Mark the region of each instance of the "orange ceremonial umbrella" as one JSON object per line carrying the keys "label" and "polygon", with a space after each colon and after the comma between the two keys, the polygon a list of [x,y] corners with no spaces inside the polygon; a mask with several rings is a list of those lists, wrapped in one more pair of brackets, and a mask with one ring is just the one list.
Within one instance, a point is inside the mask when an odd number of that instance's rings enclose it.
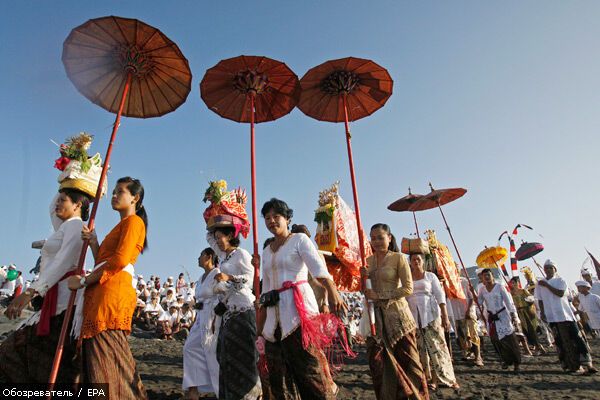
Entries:
{"label": "orange ceremonial umbrella", "polygon": [[[67,75],[79,92],[94,103],[116,115],[99,182],[95,200],[90,215],[88,226],[93,230],[96,213],[120,120],[122,115],[139,118],[157,117],[173,111],[185,101],[191,89],[191,73],[188,62],[175,43],[157,29],[136,19],[109,16],[90,20],[72,30],[63,45],[62,59]],[[60,363],[68,324],[71,318],[76,292],[72,292],[63,324],[49,380],[50,388],[54,386]],[[88,245],[84,242],[78,264],[78,274],[82,273]]]}
{"label": "orange ceremonial umbrella", "polygon": [[399,212],[408,211],[412,212],[416,230],[417,236],[420,237],[419,232],[415,211],[411,211],[410,208],[419,200],[423,197],[423,195],[417,194],[412,194],[411,190],[412,189],[408,188],[409,194],[395,201],[388,206],[388,210]]}
{"label": "orange ceremonial umbrella", "polygon": [[[251,145],[251,176],[253,251],[254,255],[258,255],[257,215],[256,196],[255,137],[254,124],[275,120],[290,113],[298,102],[300,94],[300,86],[296,74],[283,62],[260,56],[247,56],[243,55],[221,61],[213,67],[207,70],[200,84],[201,97],[206,104],[208,108],[224,118],[239,122],[250,123]],[[260,295],[259,272],[255,267],[254,288],[256,296]]]}
{"label": "orange ceremonial umbrella", "polygon": [[[357,224],[362,265],[366,267],[366,260],[363,234],[351,143],[351,137],[349,123],[370,115],[385,105],[392,93],[393,81],[387,70],[370,60],[350,57],[327,61],[309,70],[301,79],[302,94],[298,106],[302,112],[311,117],[321,121],[336,122],[344,122],[346,142]],[[371,329],[374,335],[374,321],[371,321]]]}

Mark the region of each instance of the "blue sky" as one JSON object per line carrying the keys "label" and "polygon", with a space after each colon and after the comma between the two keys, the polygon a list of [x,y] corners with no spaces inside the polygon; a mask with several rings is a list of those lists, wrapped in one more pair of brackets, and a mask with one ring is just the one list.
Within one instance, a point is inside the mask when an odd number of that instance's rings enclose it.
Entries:
{"label": "blue sky", "polygon": [[[197,255],[205,246],[202,195],[210,179],[226,179],[232,187],[249,187],[249,126],[220,118],[204,106],[197,87],[205,71],[222,59],[240,55],[263,55],[284,61],[301,77],[308,69],[329,59],[351,56],[370,58],[388,69],[394,80],[394,93],[384,108],[352,125],[354,152],[364,226],[386,221],[399,238],[414,232],[410,214],[392,213],[385,207],[412,187],[414,192],[427,192],[430,180],[437,188],[461,186],[469,190],[465,197],[444,209],[466,264],[473,264],[482,247],[494,245],[500,233],[521,222],[533,226],[544,238],[523,230],[522,239],[541,240],[547,248],[538,259],[553,258],[568,281],[574,281],[585,258],[584,245],[600,256],[598,161],[600,117],[600,58],[598,54],[600,3],[589,1],[428,2],[362,1],[154,2],[150,1],[56,2],[30,1],[4,5],[0,17],[0,178],[3,184],[0,206],[4,229],[0,230],[0,263],[30,267],[38,256],[30,242],[49,236],[48,204],[57,188],[58,171],[52,168],[57,152],[50,139],[60,142],[82,130],[96,135],[93,150],[104,154],[114,116],[80,96],[65,74],[61,60],[62,44],[71,29],[92,18],[110,15],[137,18],[162,30],[187,56],[193,73],[193,88],[185,104],[165,117],[142,120],[124,118],[117,138],[108,184],[127,174],[141,179],[146,188],[150,250],[139,259],[135,270],[144,274],[176,275],[184,265],[195,279],[200,273],[195,266]],[[342,124],[325,123],[308,118],[297,109],[282,119],[257,126],[258,205],[274,196],[286,200],[295,211],[294,223],[305,223],[314,230],[313,211],[317,206],[318,191],[340,179],[342,195],[350,205],[352,200]],[[446,244],[451,245],[437,210],[417,214],[422,231],[431,227]],[[119,220],[105,199],[98,212],[97,229],[102,238]],[[262,223],[259,230],[260,243],[268,234]],[[251,250],[250,237],[242,245]]]}

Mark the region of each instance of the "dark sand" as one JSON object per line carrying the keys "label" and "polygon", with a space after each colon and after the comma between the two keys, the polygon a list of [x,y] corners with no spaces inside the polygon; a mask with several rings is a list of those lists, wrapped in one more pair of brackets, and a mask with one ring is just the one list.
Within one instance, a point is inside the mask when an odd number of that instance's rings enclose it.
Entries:
{"label": "dark sand", "polygon": [[[460,399],[481,400],[514,399],[535,400],[539,399],[564,400],[600,399],[600,373],[593,376],[576,376],[564,373],[561,369],[554,349],[550,349],[547,355],[530,358],[525,358],[519,374],[515,374],[512,370],[502,370],[497,356],[493,351],[488,339],[486,337],[484,349],[485,366],[480,369],[462,361],[455,361],[455,371],[461,387],[459,394],[450,389],[438,389],[437,393],[432,393],[431,399]],[[130,336],[130,344],[142,379],[151,399],[180,399],[182,395],[181,384],[183,368],[182,355],[183,342],[178,341],[168,341]],[[357,347],[358,357],[353,360],[348,360],[342,371],[334,377],[340,388],[339,400],[353,399],[368,400],[375,399],[364,347]],[[17,323],[0,315],[0,342]],[[596,367],[600,367],[600,339],[594,339],[590,342]],[[207,399],[215,397],[206,394]]]}
{"label": "dark sand", "polygon": [[[529,358],[525,358],[520,373],[516,374],[510,370],[502,370],[497,357],[486,338],[485,366],[481,368],[474,367],[463,361],[457,361],[454,369],[462,389],[457,393],[450,389],[440,389],[431,395],[431,399],[495,399],[553,399],[600,399],[600,373],[593,376],[575,376],[563,372],[553,349],[546,355]],[[182,343],[177,341],[164,341],[131,337],[130,342],[143,381],[151,399],[179,399],[182,394],[181,388],[182,368]],[[342,371],[336,375],[335,380],[340,387],[339,399],[353,399],[368,400],[375,399],[364,347],[357,347],[359,355],[355,360],[348,360]],[[600,340],[596,339],[591,341],[593,349],[593,357],[600,367]]]}

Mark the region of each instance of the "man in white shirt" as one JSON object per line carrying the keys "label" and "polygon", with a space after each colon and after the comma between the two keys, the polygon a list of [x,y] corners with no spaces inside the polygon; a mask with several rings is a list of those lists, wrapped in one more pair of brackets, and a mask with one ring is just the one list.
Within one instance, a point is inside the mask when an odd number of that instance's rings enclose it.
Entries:
{"label": "man in white shirt", "polygon": [[148,303],[143,311],[148,329],[156,327],[157,321],[165,312],[161,305],[158,302],[159,299],[157,294],[152,294],[151,297],[150,303]]}
{"label": "man in white shirt", "polygon": [[581,273],[581,275],[584,281],[588,282],[590,285],[590,293],[600,296],[600,281],[597,279],[593,279],[591,272],[586,268],[582,268]]}
{"label": "man in white shirt", "polygon": [[578,298],[580,302],[578,309],[581,312],[583,312],[587,315],[589,328],[591,329],[594,336],[597,336],[600,329],[600,296],[597,295],[590,292],[591,286],[588,281],[577,281],[576,284],[579,294]]}
{"label": "man in white shirt", "polygon": [[[538,281],[535,291],[535,297],[538,301],[542,320],[548,322],[554,336],[560,362],[564,370],[570,372],[592,374],[598,372],[593,366],[589,347],[577,325],[575,316],[567,297],[567,283],[556,274],[556,265],[552,260],[547,260],[544,265],[546,278]],[[581,370],[582,365],[586,370]]]}

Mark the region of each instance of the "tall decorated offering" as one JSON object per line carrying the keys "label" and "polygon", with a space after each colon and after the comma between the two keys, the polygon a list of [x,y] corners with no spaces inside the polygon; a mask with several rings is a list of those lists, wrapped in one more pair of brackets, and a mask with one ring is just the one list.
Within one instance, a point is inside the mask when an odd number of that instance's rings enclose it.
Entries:
{"label": "tall decorated offering", "polygon": [[245,190],[238,188],[231,191],[227,191],[227,183],[224,179],[217,181],[211,181],[205,193],[203,201],[211,203],[204,212],[203,216],[207,225],[207,229],[211,231],[219,227],[234,227],[236,237],[239,233],[246,239],[250,229],[250,224],[246,210],[247,196]]}
{"label": "tall decorated offering", "polygon": [[[84,132],[82,132],[77,135],[69,138],[64,143],[59,146],[60,156],[56,161],[54,165],[61,173],[58,178],[59,185],[59,189],[74,189],[82,192],[90,196],[93,200],[95,197],[102,170],[102,160],[100,154],[97,153],[91,157],[87,153],[93,140],[93,136]],[[107,182],[105,179],[102,189],[102,196],[107,192]]]}
{"label": "tall decorated offering", "polygon": [[426,232],[428,245],[431,256],[427,260],[427,269],[436,274],[444,288],[447,298],[454,299],[465,299],[466,297],[461,284],[457,265],[454,260],[447,246],[438,241],[434,230],[427,230]]}
{"label": "tall decorated offering", "polygon": [[[360,269],[362,265],[361,259],[358,230],[355,213],[339,195],[339,181],[329,188],[319,193],[319,206],[315,211],[315,221],[317,225],[315,240],[320,251],[325,254],[326,264],[338,288],[343,291],[358,291],[360,287]],[[367,258],[373,252],[367,240],[367,235],[363,233],[365,253]]]}

